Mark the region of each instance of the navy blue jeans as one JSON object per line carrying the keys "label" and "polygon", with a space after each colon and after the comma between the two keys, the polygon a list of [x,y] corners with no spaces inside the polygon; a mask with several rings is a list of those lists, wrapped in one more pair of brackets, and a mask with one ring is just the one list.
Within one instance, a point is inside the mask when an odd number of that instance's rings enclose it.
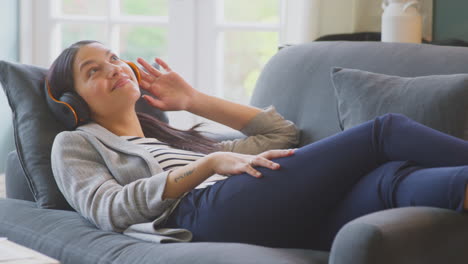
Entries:
{"label": "navy blue jeans", "polygon": [[165,226],[186,228],[193,233],[193,241],[230,242],[248,243],[272,247],[320,249],[329,250],[334,237],[340,228],[349,221],[366,214],[384,209],[407,206],[431,206],[452,209],[462,212],[468,175],[468,142],[445,134],[422,125],[398,114],[388,114],[300,148],[291,156],[274,160],[282,165],[280,170],[275,171],[259,167],[264,177],[258,179],[246,174],[234,175],[205,189],[195,189],[188,194],[170,216]]}

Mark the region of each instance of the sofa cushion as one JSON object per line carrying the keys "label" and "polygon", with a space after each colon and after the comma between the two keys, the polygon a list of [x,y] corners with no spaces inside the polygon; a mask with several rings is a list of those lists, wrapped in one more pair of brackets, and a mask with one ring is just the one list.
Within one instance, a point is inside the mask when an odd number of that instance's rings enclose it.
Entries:
{"label": "sofa cushion", "polygon": [[[48,108],[45,98],[44,79],[47,69],[30,65],[21,64],[4,61],[0,61],[0,80],[6,95],[13,114],[13,124],[16,148],[21,166],[35,200],[39,207],[61,209],[71,209],[58,188],[53,177],[50,161],[51,146],[56,135],[66,128],[56,120]],[[154,108],[147,107],[144,99],[140,99],[137,103],[136,109],[153,115],[167,122],[167,118],[164,113]]]}
{"label": "sofa cushion", "polygon": [[467,128],[468,124],[468,74],[434,75],[409,78],[379,74],[355,69],[335,68],[332,71],[332,80],[335,90],[340,124],[343,130],[347,129],[386,113],[398,113],[403,114],[416,121],[445,133],[468,140]]}

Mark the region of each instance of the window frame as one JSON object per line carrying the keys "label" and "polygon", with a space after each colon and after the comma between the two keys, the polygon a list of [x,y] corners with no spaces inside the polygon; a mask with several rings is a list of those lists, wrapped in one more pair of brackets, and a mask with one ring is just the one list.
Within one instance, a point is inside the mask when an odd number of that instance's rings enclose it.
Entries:
{"label": "window frame", "polygon": [[[143,25],[166,27],[168,31],[168,63],[175,70],[189,83],[198,90],[214,96],[223,97],[224,47],[222,33],[231,30],[269,32],[278,32],[279,46],[282,42],[284,27],[284,8],[287,0],[279,0],[279,23],[275,24],[224,22],[221,17],[223,10],[219,0],[169,0],[168,17],[118,16],[119,11],[114,0],[107,0],[109,6],[114,7],[109,9],[107,16],[60,15],[58,11],[60,0],[46,0],[42,1],[26,0],[20,0],[21,23],[20,42],[20,62],[44,67],[48,67],[61,50],[60,43],[60,22],[101,23],[106,24],[108,34],[107,39],[111,49],[119,51],[119,31],[118,24]],[[172,123],[175,127],[187,128],[200,121],[208,121],[190,114],[187,121],[187,114],[183,112],[168,112]]]}

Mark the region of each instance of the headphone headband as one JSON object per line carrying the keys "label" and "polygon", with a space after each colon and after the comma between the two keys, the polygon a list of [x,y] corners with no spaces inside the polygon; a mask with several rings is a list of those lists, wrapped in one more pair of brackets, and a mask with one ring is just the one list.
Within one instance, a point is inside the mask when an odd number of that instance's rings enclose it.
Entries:
{"label": "headphone headband", "polygon": [[141,74],[139,69],[137,65],[134,63],[130,61],[125,60],[121,60],[128,64],[133,71],[137,79],[138,84],[142,83],[141,82]]}

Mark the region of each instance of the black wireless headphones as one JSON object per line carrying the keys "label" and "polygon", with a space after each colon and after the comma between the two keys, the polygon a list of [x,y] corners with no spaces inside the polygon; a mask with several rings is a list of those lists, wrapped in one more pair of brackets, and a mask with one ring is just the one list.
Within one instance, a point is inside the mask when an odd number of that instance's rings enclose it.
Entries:
{"label": "black wireless headphones", "polygon": [[[90,118],[90,111],[89,107],[82,97],[75,92],[66,92],[56,98],[54,96],[51,91],[48,80],[46,78],[45,83],[47,103],[50,109],[58,120],[62,122],[66,127],[67,129],[72,130],[78,126],[89,122]],[[141,75],[139,70],[137,66],[132,62],[123,60],[128,64],[135,74],[138,82],[139,84],[141,80]]]}

